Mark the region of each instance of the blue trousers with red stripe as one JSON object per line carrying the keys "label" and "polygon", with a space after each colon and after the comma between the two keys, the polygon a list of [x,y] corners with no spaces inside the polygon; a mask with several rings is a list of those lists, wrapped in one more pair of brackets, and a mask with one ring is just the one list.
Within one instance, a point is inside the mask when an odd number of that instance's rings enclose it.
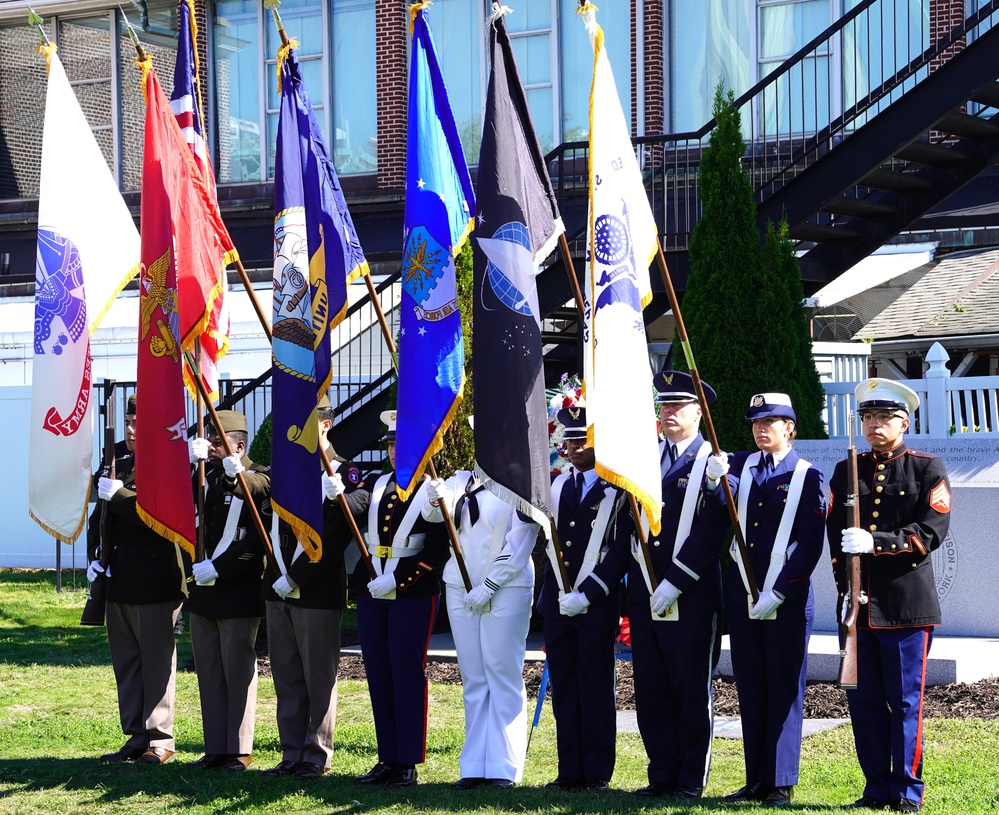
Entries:
{"label": "blue trousers with red stripe", "polygon": [[428,687],[425,671],[430,636],[438,610],[440,596],[418,597],[392,600],[374,599],[364,593],[357,596],[357,625],[374,718],[379,761],[407,765],[422,763],[425,759],[427,723]]}
{"label": "blue trousers with red stripe", "polygon": [[933,629],[928,626],[887,629],[858,628],[858,689],[847,692],[858,759],[866,780],[865,794],[878,800],[894,802],[902,797],[921,804],[924,788],[922,777],[923,756],[922,711],[926,667]]}

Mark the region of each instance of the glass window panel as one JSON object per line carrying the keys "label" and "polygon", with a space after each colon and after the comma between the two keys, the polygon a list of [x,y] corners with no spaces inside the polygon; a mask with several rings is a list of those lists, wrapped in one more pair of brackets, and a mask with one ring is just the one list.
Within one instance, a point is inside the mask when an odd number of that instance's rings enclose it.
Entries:
{"label": "glass window panel", "polygon": [[550,0],[532,0],[519,4],[512,14],[506,15],[505,20],[508,31],[513,33],[531,30],[550,29],[552,25],[551,12],[552,8]]}
{"label": "glass window panel", "polygon": [[[39,37],[36,29],[27,25],[10,28],[0,28],[0,51],[3,55],[4,70],[0,72],[0,136],[0,199],[36,197],[38,193],[44,108],[47,80],[44,58],[36,53]],[[54,38],[54,26],[47,22],[45,29],[50,38]]]}
{"label": "glass window panel", "polygon": [[686,132],[698,129],[711,119],[714,94],[719,80],[738,97],[752,86],[754,73],[750,60],[751,42],[750,14],[751,4],[741,0],[672,0],[669,19],[670,89],[670,129],[674,132]]}
{"label": "glass window panel", "polygon": [[[764,93],[764,116],[763,133],[768,137],[796,133],[812,133],[829,123],[828,56],[804,60],[793,69],[782,75],[774,84],[767,87]],[[775,69],[781,63],[772,63],[761,67]]]}
{"label": "glass window panel", "polygon": [[[279,114],[279,97],[277,89],[276,70],[273,63],[267,63],[267,178],[273,178],[275,170],[277,129]],[[322,87],[322,78],[325,62],[320,58],[309,59],[303,58],[298,62],[315,115],[316,120],[325,139],[326,129],[324,107],[320,102],[323,98]]]}
{"label": "glass window panel", "polygon": [[371,173],[377,170],[377,124],[375,52],[375,21],[374,0],[338,0],[333,7],[333,76],[332,115],[335,135],[331,145],[338,174]]}
{"label": "glass window panel", "polygon": [[[59,22],[59,52],[68,78],[79,100],[88,123],[92,129],[105,128],[109,133],[113,122],[112,116],[111,45],[109,15],[98,17]],[[114,173],[114,147],[113,138],[99,139],[105,160]]]}
{"label": "glass window panel", "polygon": [[514,55],[524,86],[551,83],[551,38],[550,34],[522,36],[512,39]]}
{"label": "glass window panel", "polygon": [[[298,42],[296,53],[301,57],[307,55],[321,55],[323,50],[323,32],[322,9],[319,0],[282,0],[280,13],[287,35]],[[269,11],[265,15],[265,26],[267,41],[267,59],[273,59],[281,45],[280,35]]]}
{"label": "glass window panel", "polygon": [[[574,13],[579,4],[574,0],[560,0],[561,93],[562,97],[562,142],[586,139],[588,132],[589,91],[592,79],[593,54],[589,39],[581,19]],[[625,117],[631,126],[631,3],[627,0],[605,0],[600,3],[597,21],[604,31],[606,49]]]}
{"label": "glass window panel", "polygon": [[262,181],[261,165],[260,88],[262,64],[258,16],[259,3],[248,0],[216,0],[214,27],[215,51],[215,95],[218,145],[216,159],[218,180],[224,183]]}
{"label": "glass window panel", "polygon": [[535,129],[543,152],[547,153],[556,146],[553,129],[553,116],[552,116],[554,92],[552,86],[530,89],[526,91],[527,99]]}
{"label": "glass window panel", "polygon": [[481,50],[484,42],[478,4],[469,0],[437,0],[428,9],[428,16],[465,157],[469,164],[477,164],[481,131],[482,105],[482,73]]}
{"label": "glass window panel", "polygon": [[762,7],[760,11],[760,59],[789,56],[825,30],[830,25],[830,0],[807,0],[809,1]]}

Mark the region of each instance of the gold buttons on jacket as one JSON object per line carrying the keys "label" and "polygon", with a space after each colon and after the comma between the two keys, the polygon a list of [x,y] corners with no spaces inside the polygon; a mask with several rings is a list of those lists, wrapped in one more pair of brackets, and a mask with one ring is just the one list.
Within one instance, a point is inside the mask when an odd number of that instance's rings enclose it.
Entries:
{"label": "gold buttons on jacket", "polygon": [[575,526],[575,520],[569,522],[570,529],[571,528]]}
{"label": "gold buttons on jacket", "polygon": [[572,543],[571,541],[566,541],[563,545],[567,548],[571,547]]}
{"label": "gold buttons on jacket", "polygon": [[878,475],[877,478],[880,481],[884,481],[886,477],[885,475],[881,474],[882,475]]}
{"label": "gold buttons on jacket", "polygon": [[880,504],[881,500],[880,498],[875,498],[874,500],[874,504],[876,505]]}
{"label": "gold buttons on jacket", "polygon": [[876,492],[879,492],[877,493],[883,492],[883,486],[879,485],[876,488]]}
{"label": "gold buttons on jacket", "polygon": [[876,518],[879,517],[879,513],[878,511],[874,511],[873,513],[872,511],[872,517]]}
{"label": "gold buttons on jacket", "polygon": [[885,469],[885,465],[883,464],[878,464],[877,469],[879,470],[883,470]]}
{"label": "gold buttons on jacket", "polygon": [[871,532],[876,531],[877,531],[877,528],[876,524],[871,524],[869,528]]}

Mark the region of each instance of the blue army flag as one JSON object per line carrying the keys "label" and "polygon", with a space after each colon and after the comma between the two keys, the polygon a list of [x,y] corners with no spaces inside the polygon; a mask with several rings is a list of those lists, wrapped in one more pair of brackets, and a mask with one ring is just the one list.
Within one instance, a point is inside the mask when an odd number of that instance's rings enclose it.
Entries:
{"label": "blue army flag", "polygon": [[407,167],[402,284],[396,451],[396,477],[400,493],[407,498],[434,453],[442,447],[442,438],[461,401],[464,382],[464,345],[457,297],[455,260],[474,224],[474,194],[425,11],[426,1],[409,6],[412,41],[409,85]]}
{"label": "blue army flag", "polygon": [[588,4],[579,9],[594,50],[594,66],[589,105],[589,198],[584,338],[584,372],[589,442],[595,449],[597,475],[632,493],[648,515],[653,534],[659,533],[661,512],[661,481],[656,423],[652,405],[652,375],[642,311],[651,299],[649,265],[657,253],[658,234],[604,46],[604,34],[595,19],[595,6]]}
{"label": "blue army flag", "polygon": [[93,451],[92,366],[90,339],[119,293],[139,271],[140,241],[138,232],[53,45],[42,46],[49,64],[41,155],[35,293],[33,377],[29,435],[28,486],[29,514],[44,530],[65,543],[73,543],[85,523],[90,486]]}
{"label": "blue army flag", "polygon": [[477,195],[477,222],[474,240],[474,324],[476,329],[473,361],[476,468],[488,489],[547,528],[551,501],[547,401],[545,396],[540,313],[535,279],[541,262],[552,251],[564,231],[501,10],[490,19],[491,72],[488,86],[479,163]]}
{"label": "blue army flag", "polygon": [[322,509],[317,404],[331,382],[330,331],[346,314],[348,284],[368,268],[296,61],[293,42],[278,52],[278,72],[281,101],[276,152],[272,346],[272,508],[290,524],[305,552],[314,560],[321,557]]}

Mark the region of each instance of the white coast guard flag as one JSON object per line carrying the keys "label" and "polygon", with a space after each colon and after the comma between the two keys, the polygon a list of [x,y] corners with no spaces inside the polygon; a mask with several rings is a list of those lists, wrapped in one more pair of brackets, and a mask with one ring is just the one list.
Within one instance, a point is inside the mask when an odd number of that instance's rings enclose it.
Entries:
{"label": "white coast guard flag", "polygon": [[584,374],[589,440],[595,451],[597,475],[633,494],[645,510],[654,534],[659,531],[661,512],[661,482],[650,363],[642,311],[652,297],[648,268],[657,251],[657,230],[646,194],[604,46],[603,30],[595,22],[595,8],[588,4],[579,10],[594,48],[594,66],[589,107],[589,203],[588,254],[584,336]]}
{"label": "white coast guard flag", "polygon": [[31,418],[29,437],[29,513],[46,531],[66,543],[74,541],[84,525],[90,485],[92,450],[92,408],[90,337],[122,288],[139,271],[139,235],[54,50],[49,55],[49,76],[43,136],[37,247]]}

